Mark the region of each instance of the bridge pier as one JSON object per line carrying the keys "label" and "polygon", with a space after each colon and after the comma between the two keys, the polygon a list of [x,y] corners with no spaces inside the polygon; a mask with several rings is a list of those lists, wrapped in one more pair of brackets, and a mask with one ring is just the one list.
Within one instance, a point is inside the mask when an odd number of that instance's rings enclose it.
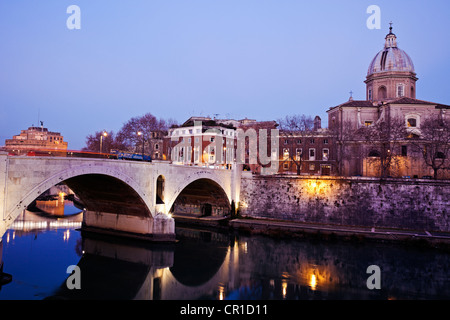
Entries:
{"label": "bridge pier", "polygon": [[173,217],[163,214],[159,214],[154,217],[145,217],[112,213],[93,211],[86,210],[83,216],[82,231],[100,233],[124,237],[159,242],[175,242],[175,225]]}

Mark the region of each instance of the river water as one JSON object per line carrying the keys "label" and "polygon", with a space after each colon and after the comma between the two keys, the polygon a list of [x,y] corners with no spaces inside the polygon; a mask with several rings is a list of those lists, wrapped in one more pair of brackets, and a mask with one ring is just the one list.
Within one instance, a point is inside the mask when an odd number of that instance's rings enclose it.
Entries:
{"label": "river water", "polygon": [[[450,254],[442,251],[414,248],[391,244],[367,243],[330,242],[315,240],[278,240],[262,236],[252,236],[186,228],[177,228],[177,244],[151,244],[95,236],[79,232],[79,222],[60,218],[32,224],[19,221],[2,238],[4,272],[12,275],[12,281],[0,288],[0,299],[141,299],[158,300],[207,299],[218,300],[227,299],[240,300],[343,299],[450,299]],[[68,272],[68,266],[79,266],[78,278]],[[379,268],[379,274],[367,272],[368,267],[374,265]],[[79,281],[80,289],[69,289],[67,284]],[[369,289],[367,283],[370,277],[370,284],[379,281],[379,288]]]}

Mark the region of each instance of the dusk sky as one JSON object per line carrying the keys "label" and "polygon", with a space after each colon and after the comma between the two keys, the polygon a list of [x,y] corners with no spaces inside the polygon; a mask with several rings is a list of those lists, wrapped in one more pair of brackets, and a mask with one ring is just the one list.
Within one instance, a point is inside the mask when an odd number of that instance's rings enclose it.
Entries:
{"label": "dusk sky", "polygon": [[[130,1],[91,0],[0,0],[0,143],[32,125],[39,125],[38,117],[50,131],[61,132],[71,149],[82,149],[86,136],[100,130],[117,131],[129,119],[149,112],[159,118],[172,118],[181,123],[192,115],[239,119],[275,120],[293,114],[320,115],[323,126],[327,124],[326,110],[348,100],[351,90],[355,99],[365,100],[365,78],[371,59],[383,48],[385,35],[389,32],[389,22],[393,21],[393,32],[397,35],[399,48],[404,49],[413,60],[418,78],[416,98],[450,105],[450,83],[448,79],[450,68],[450,1],[391,1],[332,0],[328,1],[272,0],[139,0]],[[66,10],[71,5],[78,5],[81,11],[81,29],[68,30],[66,23],[70,15]],[[370,4],[381,8],[381,29],[369,29],[365,24],[370,15],[366,11]]]}

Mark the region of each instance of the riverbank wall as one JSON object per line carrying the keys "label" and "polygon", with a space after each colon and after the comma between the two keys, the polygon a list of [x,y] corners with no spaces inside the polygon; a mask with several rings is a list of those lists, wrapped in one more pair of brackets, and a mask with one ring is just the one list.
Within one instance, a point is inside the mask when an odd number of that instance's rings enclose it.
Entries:
{"label": "riverbank wall", "polygon": [[273,176],[253,175],[247,173],[242,175],[239,209],[240,216],[245,218],[266,219],[304,223],[332,225],[339,227],[387,228],[397,230],[417,230],[429,233],[437,232],[442,233],[450,233],[450,218],[448,210],[450,201],[450,181],[415,179],[398,179],[390,178],[382,180],[368,177],[339,177],[295,176],[277,175]]}

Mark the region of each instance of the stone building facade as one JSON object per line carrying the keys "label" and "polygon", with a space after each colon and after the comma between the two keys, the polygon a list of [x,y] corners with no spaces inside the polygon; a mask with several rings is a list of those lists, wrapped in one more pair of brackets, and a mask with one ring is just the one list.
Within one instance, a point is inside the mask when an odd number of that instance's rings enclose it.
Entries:
{"label": "stone building facade", "polygon": [[63,136],[58,132],[52,132],[42,126],[38,127],[28,127],[27,131],[22,129],[20,134],[12,137],[14,138],[5,140],[5,151],[17,155],[27,154],[29,152],[43,151],[47,150],[56,151],[65,151],[68,147],[68,142],[64,141]]}

